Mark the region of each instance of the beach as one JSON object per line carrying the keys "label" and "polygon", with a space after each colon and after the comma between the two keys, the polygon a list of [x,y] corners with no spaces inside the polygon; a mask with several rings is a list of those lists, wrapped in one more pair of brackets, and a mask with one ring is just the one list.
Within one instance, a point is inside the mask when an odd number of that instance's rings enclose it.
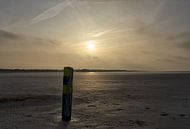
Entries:
{"label": "beach", "polygon": [[61,118],[62,98],[62,94],[63,72],[12,72],[10,73],[0,73],[0,129],[127,129],[190,129],[190,123],[190,73],[180,72],[105,72],[80,72],[74,73],[72,120],[69,122],[62,122]]}

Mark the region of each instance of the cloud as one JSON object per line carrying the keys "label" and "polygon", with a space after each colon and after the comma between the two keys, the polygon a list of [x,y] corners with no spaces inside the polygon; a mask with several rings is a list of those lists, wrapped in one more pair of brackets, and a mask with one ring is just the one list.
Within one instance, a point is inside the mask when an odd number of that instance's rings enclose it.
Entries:
{"label": "cloud", "polygon": [[187,49],[190,49],[190,32],[188,31],[186,32],[182,32],[172,36],[169,36],[167,39],[174,43],[179,47]]}
{"label": "cloud", "polygon": [[64,9],[70,5],[75,0],[66,0],[62,2],[53,7],[50,8],[41,13],[32,19],[31,25],[32,24],[37,23],[48,19],[52,18],[56,16],[64,10],[62,9]]}
{"label": "cloud", "polygon": [[55,40],[51,39],[47,39],[36,37],[27,36],[20,34],[10,32],[2,30],[0,30],[0,50],[15,51],[54,51],[54,48],[59,47],[61,43],[60,42],[60,41]]}
{"label": "cloud", "polygon": [[[20,38],[20,36],[14,33],[2,30],[0,30],[0,41],[9,40],[19,40]],[[1,43],[2,43],[2,42],[1,41]]]}
{"label": "cloud", "polygon": [[169,35],[168,40],[180,40],[178,39],[182,40],[180,39],[184,40],[182,39],[188,39],[186,38],[190,39],[189,35],[190,37],[190,32],[182,32],[180,33],[179,33],[175,35],[170,36]]}
{"label": "cloud", "polygon": [[181,47],[186,49],[190,49],[190,39],[189,41],[183,42],[180,44]]}
{"label": "cloud", "polygon": [[157,30],[154,26],[150,25],[147,26],[144,22],[140,21],[139,21],[135,23],[133,34],[137,37],[139,37],[134,40],[139,39],[149,39],[145,42],[148,43],[150,44],[148,45],[153,45],[155,47],[154,45],[156,44],[160,46],[169,47],[167,48],[172,49],[172,47],[176,48],[185,49],[190,49],[190,31],[180,32],[163,32],[159,30]]}

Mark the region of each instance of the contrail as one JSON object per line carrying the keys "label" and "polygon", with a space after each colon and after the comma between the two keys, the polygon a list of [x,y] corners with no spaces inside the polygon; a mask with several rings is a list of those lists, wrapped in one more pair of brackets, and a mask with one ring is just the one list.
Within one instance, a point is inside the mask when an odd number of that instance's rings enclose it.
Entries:
{"label": "contrail", "polygon": [[52,18],[56,16],[60,13],[62,12],[62,10],[71,5],[73,1],[76,1],[74,0],[66,0],[56,5],[55,6],[48,9],[43,12],[32,19],[31,24],[37,23],[48,19]]}
{"label": "contrail", "polygon": [[93,37],[99,37],[103,35],[111,32],[115,30],[114,29],[110,29],[108,30],[107,30],[94,34]]}
{"label": "contrail", "polygon": [[93,32],[91,35],[93,36],[91,37],[100,37],[107,34],[114,33],[119,33],[121,30],[115,27],[112,27],[112,28],[104,30],[104,31],[97,32]]}

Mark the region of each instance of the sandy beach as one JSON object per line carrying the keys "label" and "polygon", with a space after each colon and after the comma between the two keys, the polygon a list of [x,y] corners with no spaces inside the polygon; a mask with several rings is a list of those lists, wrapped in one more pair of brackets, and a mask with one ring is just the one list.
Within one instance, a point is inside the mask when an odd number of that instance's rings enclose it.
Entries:
{"label": "sandy beach", "polygon": [[190,86],[189,88],[190,81],[190,73],[95,73],[75,73],[74,80],[73,108],[72,113],[72,120],[69,122],[62,122],[61,119],[62,73],[58,72],[49,73],[44,72],[40,73],[35,72],[33,73],[0,73],[0,129],[190,129]]}

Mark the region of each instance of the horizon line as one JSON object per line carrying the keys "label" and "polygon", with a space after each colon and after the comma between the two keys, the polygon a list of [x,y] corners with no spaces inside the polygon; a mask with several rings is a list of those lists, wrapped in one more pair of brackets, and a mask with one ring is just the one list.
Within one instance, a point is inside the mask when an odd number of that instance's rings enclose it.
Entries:
{"label": "horizon line", "polygon": [[[80,68],[78,69],[74,69],[75,72],[190,72],[190,70],[146,70],[130,69],[103,69],[102,67],[102,69],[84,68]],[[58,71],[56,72],[61,71],[65,70],[63,69],[65,68],[61,69],[56,69],[37,68],[38,69],[34,68],[0,68],[0,72],[5,71],[3,72],[7,72],[11,71],[9,72],[13,71],[11,72],[20,71],[20,72],[24,71],[22,72],[27,71],[25,72],[29,71],[33,72],[32,71],[36,72],[34,71],[38,72],[39,71],[44,72],[48,71],[46,72],[50,71],[48,72]]]}

